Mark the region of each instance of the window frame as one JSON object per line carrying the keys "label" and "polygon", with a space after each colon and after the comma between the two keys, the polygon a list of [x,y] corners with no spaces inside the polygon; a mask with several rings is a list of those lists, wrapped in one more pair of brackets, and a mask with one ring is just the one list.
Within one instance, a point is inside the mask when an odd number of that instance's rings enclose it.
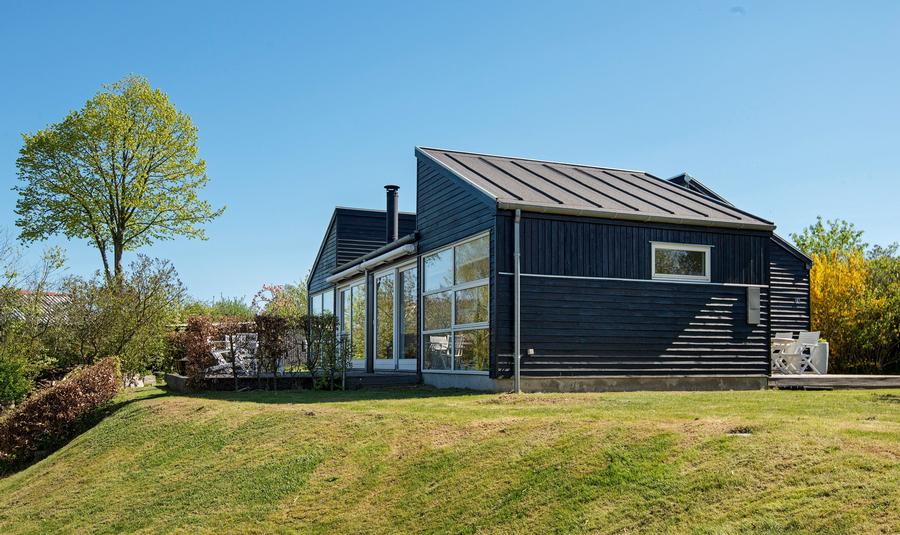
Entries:
{"label": "window frame", "polygon": [[[482,329],[487,329],[490,338],[491,300],[491,270],[490,266],[491,250],[491,232],[488,230],[455,242],[421,255],[421,279],[425,281],[425,258],[448,250],[452,251],[452,268],[453,284],[449,286],[426,291],[423,283],[419,291],[420,295],[420,359],[422,373],[466,374],[483,375],[488,375],[491,370],[462,370],[456,368],[456,333]],[[460,283],[456,284],[456,247],[480,239],[488,237],[487,249],[488,259],[488,271],[485,278]],[[456,292],[486,285],[488,289],[488,310],[487,321],[461,324],[456,324]],[[426,311],[425,296],[444,292],[450,292],[450,324],[449,328],[431,329],[425,330],[425,315]],[[451,365],[450,369],[432,369],[424,367],[426,354],[425,342],[427,335],[444,333],[449,335]],[[490,368],[490,353],[487,360]]]}
{"label": "window frame", "polygon": [[[364,293],[366,296],[367,303],[366,310],[368,307],[368,284],[365,276],[361,276],[334,288],[336,294],[340,309],[336,310],[338,330],[337,335],[340,339],[345,335],[349,335],[348,342],[350,343],[351,361],[353,369],[360,363],[365,370],[367,358],[366,346],[367,348],[368,328],[363,328],[363,355],[362,359],[357,359],[352,356],[353,344],[352,340],[353,322],[353,318],[352,307],[353,309],[352,292],[353,288],[360,286],[364,289]],[[342,322],[344,311],[344,305],[342,295],[344,291],[348,291],[350,296],[350,308],[347,326],[347,332],[344,331],[344,326]],[[363,321],[363,325],[367,327],[368,317]]]}
{"label": "window frame", "polygon": [[[670,242],[659,242],[651,241],[651,255],[650,259],[651,265],[651,278],[655,280],[687,282],[711,282],[711,255],[713,245],[689,244]],[[704,275],[688,275],[657,273],[656,268],[656,254],[658,249],[669,250],[699,252],[703,252],[705,256],[704,263]]]}

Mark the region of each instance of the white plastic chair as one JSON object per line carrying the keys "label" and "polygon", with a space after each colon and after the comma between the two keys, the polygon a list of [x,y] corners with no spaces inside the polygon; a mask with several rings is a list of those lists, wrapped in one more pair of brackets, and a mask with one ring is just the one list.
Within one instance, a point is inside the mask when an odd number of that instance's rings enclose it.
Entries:
{"label": "white plastic chair", "polygon": [[829,351],[829,344],[826,342],[816,344],[808,358],[808,368],[818,374],[827,374]]}
{"label": "white plastic chair", "polygon": [[787,360],[782,356],[786,353],[796,352],[797,348],[796,342],[786,344],[785,340],[793,340],[793,332],[776,332],[774,337],[776,340],[772,341],[771,357],[774,370],[783,373],[794,373],[789,369]]}
{"label": "white plastic chair", "polygon": [[797,341],[801,344],[809,345],[813,345],[818,344],[819,338],[821,333],[819,331],[811,332],[805,332],[801,331],[798,336]]}

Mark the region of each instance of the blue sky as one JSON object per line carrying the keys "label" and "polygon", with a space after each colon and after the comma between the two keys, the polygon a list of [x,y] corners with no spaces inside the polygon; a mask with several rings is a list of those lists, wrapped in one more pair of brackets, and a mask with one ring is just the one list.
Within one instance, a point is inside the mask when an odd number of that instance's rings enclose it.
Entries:
{"label": "blue sky", "polygon": [[[746,210],[775,221],[783,235],[800,230],[819,214],[856,222],[873,244],[900,240],[897,200],[900,196],[900,2],[415,2],[207,3],[161,2],[3,2],[0,9],[0,226],[14,233],[15,161],[23,132],[32,132],[64,117],[106,84],[133,72],[147,77],[196,122],[211,181],[205,196],[228,210],[208,228],[209,241],[164,241],[145,252],[173,260],[190,292],[197,297],[251,296],[261,284],[299,281],[311,265],[334,205],[382,208],[384,183],[399,183],[402,210],[414,211],[415,165],[413,146],[422,145],[640,169],[666,178],[686,170]],[[98,255],[84,243],[54,240],[67,246],[69,273],[88,274],[100,266]],[[35,259],[42,244],[28,252]]]}

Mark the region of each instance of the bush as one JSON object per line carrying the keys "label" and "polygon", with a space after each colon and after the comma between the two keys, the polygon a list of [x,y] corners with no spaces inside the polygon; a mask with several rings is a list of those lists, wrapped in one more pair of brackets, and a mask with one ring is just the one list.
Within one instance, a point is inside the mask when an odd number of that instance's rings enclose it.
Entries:
{"label": "bush", "polygon": [[211,354],[210,339],[216,330],[210,320],[205,317],[199,316],[189,318],[186,331],[185,342],[187,363],[186,368],[188,386],[192,388],[204,388],[206,381],[206,369],[217,363]]}
{"label": "bush", "polygon": [[75,435],[85,418],[110,401],[116,394],[121,383],[121,373],[118,359],[107,358],[91,366],[75,370],[58,383],[37,392],[23,403],[0,419],[0,470],[32,461],[38,452],[51,449],[58,446]]}

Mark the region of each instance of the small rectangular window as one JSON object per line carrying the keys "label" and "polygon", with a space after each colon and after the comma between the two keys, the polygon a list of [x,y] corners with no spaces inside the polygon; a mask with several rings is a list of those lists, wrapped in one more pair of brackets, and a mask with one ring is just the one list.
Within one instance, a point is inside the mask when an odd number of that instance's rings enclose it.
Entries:
{"label": "small rectangular window", "polygon": [[657,279],[710,281],[710,246],[652,242],[652,278]]}

